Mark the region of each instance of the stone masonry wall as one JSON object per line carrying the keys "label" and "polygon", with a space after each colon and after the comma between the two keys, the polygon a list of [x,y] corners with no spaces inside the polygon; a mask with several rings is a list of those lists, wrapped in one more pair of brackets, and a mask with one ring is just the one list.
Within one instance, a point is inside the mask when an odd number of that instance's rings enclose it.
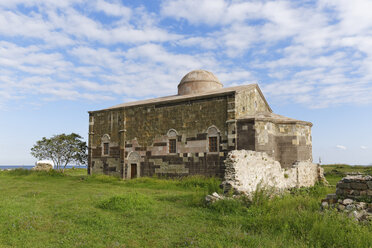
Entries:
{"label": "stone masonry wall", "polygon": [[292,123],[294,124],[278,124],[268,121],[256,121],[254,129],[256,130],[256,151],[265,152],[276,160],[280,162],[283,168],[289,168],[298,161],[312,161],[312,150],[311,131],[311,127],[307,125]]}
{"label": "stone masonry wall", "polygon": [[236,105],[235,118],[237,119],[246,115],[253,115],[257,112],[270,112],[269,108],[259,93],[256,88],[251,88],[253,89],[244,90],[237,93],[236,96],[235,101]]}
{"label": "stone masonry wall", "polygon": [[[124,165],[124,157],[127,161],[128,155],[132,152],[136,153],[141,159],[132,163],[138,163],[137,174],[143,176],[161,175],[166,176],[174,176],[198,174],[210,176],[222,176],[224,172],[224,166],[223,162],[228,151],[235,148],[235,141],[236,129],[234,121],[227,122],[230,118],[234,118],[234,112],[229,110],[234,110],[234,94],[222,96],[205,98],[176,103],[163,103],[129,107],[124,109],[94,112],[90,114],[90,137],[89,141],[91,170],[93,174],[101,173],[120,176],[125,178],[130,175],[131,166],[128,160]],[[209,152],[208,141],[210,127],[217,131],[213,135],[218,137],[218,152]],[[176,136],[172,137],[176,139],[177,153],[169,154],[169,130],[174,130]],[[103,155],[103,143],[102,139],[105,135],[109,135],[109,155]]]}
{"label": "stone masonry wall", "polygon": [[337,185],[336,194],[338,198],[347,198],[359,200],[360,199],[369,199],[370,203],[371,202],[372,198],[372,176],[363,176],[357,175],[359,176],[349,176],[345,177],[337,183]]}
{"label": "stone masonry wall", "polygon": [[336,188],[336,194],[328,194],[325,199],[322,199],[321,207],[323,211],[324,210],[332,209],[347,214],[351,218],[357,221],[367,223],[372,221],[372,176],[355,175],[357,176],[348,176],[343,178],[337,183]]}
{"label": "stone masonry wall", "polygon": [[245,150],[255,150],[255,127],[254,120],[240,119],[241,120],[237,120],[237,149],[240,150],[244,149]]}
{"label": "stone masonry wall", "polygon": [[316,164],[305,161],[299,162],[287,169],[283,169],[278,161],[269,156],[265,153],[245,150],[234,150],[229,153],[225,162],[226,167],[224,180],[222,184],[225,192],[231,189],[240,193],[250,194],[258,189],[258,187],[267,188],[273,188],[280,190],[297,187],[306,187],[313,186],[322,177],[323,173],[322,169]]}

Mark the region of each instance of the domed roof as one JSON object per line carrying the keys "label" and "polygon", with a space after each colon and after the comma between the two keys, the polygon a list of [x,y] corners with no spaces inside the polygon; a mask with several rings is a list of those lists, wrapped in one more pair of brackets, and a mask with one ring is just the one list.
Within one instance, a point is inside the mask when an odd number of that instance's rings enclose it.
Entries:
{"label": "domed roof", "polygon": [[178,94],[181,95],[193,94],[198,93],[211,91],[219,89],[223,87],[223,86],[218,79],[214,74],[208,71],[202,70],[195,70],[188,73],[183,77],[178,86]]}

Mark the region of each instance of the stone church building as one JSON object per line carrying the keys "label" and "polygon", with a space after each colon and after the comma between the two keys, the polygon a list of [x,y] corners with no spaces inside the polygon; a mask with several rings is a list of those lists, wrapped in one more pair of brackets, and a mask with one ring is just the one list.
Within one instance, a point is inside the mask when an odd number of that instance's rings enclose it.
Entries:
{"label": "stone church building", "polygon": [[114,175],[127,179],[144,176],[169,176],[202,175],[223,177],[225,168],[224,161],[230,151],[243,149],[264,152],[279,162],[283,168],[288,168],[298,161],[312,161],[311,123],[285,117],[274,113],[265,99],[258,85],[253,84],[224,88],[220,81],[210,72],[202,70],[196,70],[190,72],[183,77],[178,86],[178,95],[120,104],[106,109],[89,112],[89,150],[88,173]]}

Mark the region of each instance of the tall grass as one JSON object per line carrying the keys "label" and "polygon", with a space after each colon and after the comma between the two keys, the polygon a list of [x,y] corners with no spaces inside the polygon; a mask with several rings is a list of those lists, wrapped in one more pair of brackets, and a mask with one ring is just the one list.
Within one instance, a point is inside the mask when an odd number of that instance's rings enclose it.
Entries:
{"label": "tall grass", "polygon": [[320,197],[327,192],[327,188],[317,184],[316,186],[305,189],[294,190],[291,194],[286,194],[272,198],[262,190],[250,199],[243,197],[235,199],[227,199],[218,201],[207,206],[210,210],[223,215],[235,216],[239,218],[241,223],[241,229],[246,232],[252,232],[256,234],[286,237],[285,240],[300,240],[302,244],[307,247],[371,247],[372,243],[372,228],[370,224],[365,225],[357,223],[343,214],[336,211],[329,210],[324,212],[320,211]]}
{"label": "tall grass", "polygon": [[187,177],[184,177],[176,181],[176,185],[188,189],[203,189],[206,193],[210,194],[214,192],[222,192],[222,191],[221,187],[220,189],[221,179],[213,177],[195,176],[191,176]]}
{"label": "tall grass", "polygon": [[372,247],[372,226],[354,222],[345,215],[332,211],[320,211],[320,199],[335,188],[318,185],[313,187],[293,190],[287,193],[273,197],[264,190],[259,191],[251,198],[228,199],[219,201],[213,204],[205,204],[204,196],[219,190],[220,180],[215,178],[189,177],[176,179],[142,178],[125,181],[110,176],[83,176],[75,173],[55,174],[17,170],[0,173],[0,187],[3,191],[0,195],[0,247]]}

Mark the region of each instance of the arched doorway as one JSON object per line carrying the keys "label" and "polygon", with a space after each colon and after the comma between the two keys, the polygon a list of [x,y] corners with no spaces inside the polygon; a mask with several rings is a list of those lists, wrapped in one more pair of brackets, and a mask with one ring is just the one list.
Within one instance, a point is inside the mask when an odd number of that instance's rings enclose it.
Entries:
{"label": "arched doorway", "polygon": [[127,169],[126,178],[129,179],[136,178],[140,177],[140,155],[136,152],[131,152],[128,154],[127,161]]}

